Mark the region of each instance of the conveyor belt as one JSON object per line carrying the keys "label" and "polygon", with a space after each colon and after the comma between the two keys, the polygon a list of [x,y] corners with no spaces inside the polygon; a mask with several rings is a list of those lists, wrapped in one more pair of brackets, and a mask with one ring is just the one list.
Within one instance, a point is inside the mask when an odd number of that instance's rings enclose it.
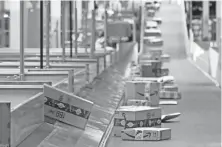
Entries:
{"label": "conveyor belt", "polygon": [[160,11],[159,15],[163,20],[163,24],[161,25],[161,29],[163,34],[164,44],[164,51],[170,54],[172,61],[166,65],[170,69],[170,73],[174,76],[177,82],[182,93],[182,99],[177,106],[166,106],[162,107],[165,113],[181,112],[182,115],[179,118],[172,122],[163,124],[164,127],[168,127],[172,129],[172,138],[171,140],[155,142],[141,141],[122,141],[121,138],[114,137],[110,137],[107,147],[112,147],[157,147],[220,147],[221,137],[221,109],[220,90],[206,77],[197,69],[186,59],[185,50],[184,36],[181,19],[181,11],[179,6],[175,4],[171,5],[163,3]]}

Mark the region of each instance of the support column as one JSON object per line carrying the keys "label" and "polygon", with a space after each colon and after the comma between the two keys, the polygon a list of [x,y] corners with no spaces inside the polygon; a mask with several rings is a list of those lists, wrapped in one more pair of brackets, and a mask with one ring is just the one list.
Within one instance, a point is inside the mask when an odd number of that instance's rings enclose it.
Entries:
{"label": "support column", "polygon": [[10,38],[10,48],[13,49],[19,49],[20,45],[20,30],[17,28],[20,28],[20,1],[9,1],[10,15],[10,36],[9,34]]}
{"label": "support column", "polygon": [[202,34],[204,39],[207,38],[208,40],[209,36],[209,22],[208,24],[209,20],[209,1],[203,1],[203,17],[202,15],[203,19],[203,34]]}
{"label": "support column", "polygon": [[77,16],[78,22],[77,23],[78,29],[82,27],[82,23],[81,25],[83,17],[82,16],[82,2],[84,1],[76,1],[77,9]]}
{"label": "support column", "polygon": [[[50,4],[51,10],[51,32],[56,30],[56,27],[58,28],[57,31],[57,35],[58,36],[53,36],[53,40],[57,40],[56,39],[55,37],[57,37],[58,41],[58,48],[61,48],[61,15],[60,17],[61,13],[60,14],[61,10],[61,0],[50,0],[51,2],[51,6]],[[56,46],[56,42],[55,42],[52,47],[55,47]],[[56,22],[57,24],[58,22],[58,26],[55,25],[57,25]],[[56,35],[55,33],[54,31],[54,35]]]}
{"label": "support column", "polygon": [[216,7],[217,23],[217,36],[216,38],[217,44],[219,51],[219,55],[217,73],[217,80],[219,84],[220,88],[221,86],[221,57],[222,41],[222,31],[221,24],[222,26],[221,18],[222,14],[220,13],[222,13],[221,9],[222,7],[222,3],[221,1],[217,1],[216,3]]}

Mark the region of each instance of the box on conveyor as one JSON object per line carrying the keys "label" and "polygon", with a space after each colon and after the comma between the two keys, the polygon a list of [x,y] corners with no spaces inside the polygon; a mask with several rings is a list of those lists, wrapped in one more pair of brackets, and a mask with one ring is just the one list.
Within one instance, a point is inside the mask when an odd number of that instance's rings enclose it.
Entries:
{"label": "box on conveyor", "polygon": [[174,84],[172,85],[167,85],[163,86],[163,89],[166,91],[178,92],[179,90],[178,85]]}
{"label": "box on conveyor", "polygon": [[148,100],[149,101],[151,106],[158,106],[159,104],[159,95],[158,93],[160,89],[160,83],[156,82],[148,81],[127,81],[126,83],[125,96],[125,100],[126,102],[130,99],[144,100]]}
{"label": "box on conveyor", "polygon": [[149,40],[148,45],[155,45],[162,46],[164,42],[162,41],[164,40],[159,37],[155,37],[157,38],[153,38]]}
{"label": "box on conveyor", "polygon": [[161,61],[164,62],[170,62],[170,55],[166,54],[162,54],[160,58]]}
{"label": "box on conveyor", "polygon": [[121,138],[122,140],[139,141],[155,141],[166,140],[171,139],[171,129],[169,128],[148,128],[142,127],[144,128],[134,128],[122,130],[121,134]]}
{"label": "box on conveyor", "polygon": [[182,97],[180,92],[168,91],[162,90],[160,91],[159,92],[159,98],[162,99],[181,99],[181,97]]}
{"label": "box on conveyor", "polygon": [[160,89],[162,89],[162,86],[171,85],[173,85],[175,82],[175,80],[173,76],[165,76],[161,77],[135,77],[131,80],[136,81],[151,81],[160,83],[160,87],[161,85]]}
{"label": "box on conveyor", "polygon": [[150,61],[152,60],[145,60],[147,61],[142,61],[140,62],[141,66],[141,76],[144,77],[160,77],[161,75],[160,71],[161,73],[162,62],[160,61],[154,60]]}
{"label": "box on conveyor", "polygon": [[140,106],[139,106],[122,106],[116,110],[114,116],[114,120],[113,135],[119,137],[121,136],[121,131],[128,128],[147,127],[161,127],[161,108],[159,107]]}
{"label": "box on conveyor", "polygon": [[132,99],[128,99],[125,104],[127,106],[151,106],[151,102],[148,100],[144,100]]}
{"label": "box on conveyor", "polygon": [[156,23],[160,24],[162,23],[162,19],[159,17],[154,17],[153,16],[152,21],[158,22]]}
{"label": "box on conveyor", "polygon": [[[140,65],[146,64],[144,65],[149,64],[147,65],[151,64],[152,68],[158,69],[162,68],[162,62],[159,60],[146,60],[142,59],[144,60],[140,60],[139,64],[140,62]],[[142,67],[141,66],[141,68],[142,68]]]}

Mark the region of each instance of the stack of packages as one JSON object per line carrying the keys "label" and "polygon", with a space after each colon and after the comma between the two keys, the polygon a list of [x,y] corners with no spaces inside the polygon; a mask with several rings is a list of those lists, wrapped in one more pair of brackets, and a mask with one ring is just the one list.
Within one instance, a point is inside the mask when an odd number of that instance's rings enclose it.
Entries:
{"label": "stack of packages", "polygon": [[169,56],[162,56],[162,50],[150,50],[148,55],[143,55],[140,59],[140,64],[132,66],[131,74],[131,78],[126,82],[124,104],[115,111],[114,121],[113,136],[120,137],[124,140],[146,140],[150,141],[171,139],[171,128],[161,128],[162,118],[162,114],[161,107],[159,107],[160,99],[180,99],[181,96],[179,91],[177,85],[174,84],[174,77],[168,75],[170,70],[166,68],[162,68],[163,61],[169,61]]}

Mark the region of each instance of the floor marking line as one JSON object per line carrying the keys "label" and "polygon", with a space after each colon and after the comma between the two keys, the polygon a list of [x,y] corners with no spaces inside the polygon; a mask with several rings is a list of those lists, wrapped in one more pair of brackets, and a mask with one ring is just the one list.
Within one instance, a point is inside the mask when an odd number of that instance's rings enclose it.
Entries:
{"label": "floor marking line", "polygon": [[188,61],[200,71],[210,80],[216,85],[216,87],[220,88],[218,87],[220,87],[218,82],[213,78],[206,72],[200,68],[197,64],[193,63],[195,62],[193,61],[189,58],[188,57]]}

